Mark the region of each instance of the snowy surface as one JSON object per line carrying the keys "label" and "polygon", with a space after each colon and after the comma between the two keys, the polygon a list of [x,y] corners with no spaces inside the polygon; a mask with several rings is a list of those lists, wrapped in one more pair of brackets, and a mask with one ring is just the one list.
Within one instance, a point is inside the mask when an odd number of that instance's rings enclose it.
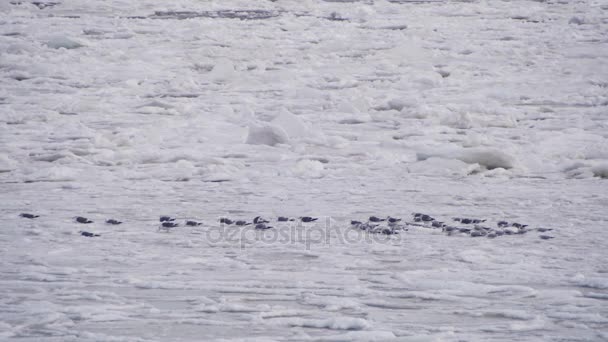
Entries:
{"label": "snowy surface", "polygon": [[[34,2],[1,0],[0,5],[0,255],[0,340],[48,341],[602,341],[608,337],[608,3],[594,0],[570,1],[242,0],[202,1],[63,0]],[[373,215],[411,218],[411,212],[424,212],[446,221],[458,216],[522,222],[533,227],[552,228],[550,241],[534,233],[490,239],[447,235],[436,229],[412,227],[396,236],[350,234],[348,221]],[[317,224],[272,223],[274,230],[218,227],[219,216],[250,220],[256,216],[320,216]],[[159,215],[201,220],[203,226],[158,232]],[[76,215],[96,221],[86,226],[73,222]],[[103,224],[108,217],[125,221],[119,227]],[[33,221],[18,217],[23,211],[41,215]],[[81,237],[80,229],[96,233],[101,237]]]}

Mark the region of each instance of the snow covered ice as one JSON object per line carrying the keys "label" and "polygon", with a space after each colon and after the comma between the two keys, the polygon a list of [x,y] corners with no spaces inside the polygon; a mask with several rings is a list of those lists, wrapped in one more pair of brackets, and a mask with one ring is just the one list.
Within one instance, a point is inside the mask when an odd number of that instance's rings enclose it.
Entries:
{"label": "snow covered ice", "polygon": [[[0,341],[600,341],[608,339],[608,7],[604,1],[291,0],[157,1],[11,1],[0,1],[0,256]],[[455,217],[488,219],[488,226],[503,220],[551,230],[474,239],[468,233],[447,235],[441,229],[412,225],[394,235],[372,234],[350,228],[350,221],[392,216],[411,221],[413,212],[425,213],[453,226]],[[250,221],[258,215],[270,219],[269,230],[219,225],[219,217]],[[276,222],[277,217],[320,217],[314,223]],[[159,230],[159,216],[174,216],[177,226]],[[76,221],[77,216],[94,222],[85,225]],[[204,224],[186,227],[186,220]]]}

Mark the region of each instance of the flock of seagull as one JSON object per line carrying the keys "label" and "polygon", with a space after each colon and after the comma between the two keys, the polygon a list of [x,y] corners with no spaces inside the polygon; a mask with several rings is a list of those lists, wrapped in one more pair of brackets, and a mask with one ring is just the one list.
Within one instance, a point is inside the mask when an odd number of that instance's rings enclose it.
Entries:
{"label": "flock of seagull", "polygon": [[[389,216],[385,218],[370,216],[367,221],[350,220],[350,227],[375,234],[394,235],[404,231],[408,231],[410,226],[435,229],[440,229],[449,236],[459,235],[463,236],[495,238],[506,235],[519,235],[534,231],[542,233],[551,232],[553,228],[529,228],[528,225],[515,222],[498,221],[495,228],[485,224],[486,219],[463,218],[459,217],[452,218],[452,224],[437,220],[429,215],[421,213],[413,213],[413,222],[406,222],[401,219]],[[225,217],[219,217],[219,224],[228,226],[232,225],[241,227],[250,226],[257,230],[266,230],[274,228],[270,221],[260,216],[256,216],[251,222],[244,220],[235,220]],[[160,216],[158,230],[168,232],[181,225],[176,219],[170,216]],[[295,218],[279,216],[275,222],[293,222],[310,223],[315,222],[319,218],[307,216]],[[75,216],[74,221],[81,224],[90,224],[95,222],[85,217]],[[187,219],[182,225],[191,227],[202,226],[202,222]],[[29,213],[21,213],[20,217],[33,220],[41,216]],[[101,235],[85,231],[78,231],[84,237],[98,237]],[[119,225],[124,222],[114,219],[108,219],[104,222],[109,225]],[[544,240],[554,239],[553,236],[542,234],[538,236]]]}
{"label": "flock of seagull", "polygon": [[[485,225],[486,219],[464,218],[456,217],[452,219],[454,223],[450,224],[437,220],[429,215],[421,213],[413,213],[413,222],[405,222],[402,224],[400,218],[387,217],[386,219],[372,216],[365,222],[355,220],[351,221],[351,226],[367,231],[389,235],[397,234],[401,231],[408,231],[407,227],[411,226],[440,229],[449,236],[458,235],[467,235],[471,237],[481,237],[494,238],[505,235],[519,235],[534,231],[544,233],[554,230],[551,228],[528,228],[528,225],[515,222],[498,221],[495,228]],[[546,240],[554,238],[553,236],[542,234],[540,238]]]}

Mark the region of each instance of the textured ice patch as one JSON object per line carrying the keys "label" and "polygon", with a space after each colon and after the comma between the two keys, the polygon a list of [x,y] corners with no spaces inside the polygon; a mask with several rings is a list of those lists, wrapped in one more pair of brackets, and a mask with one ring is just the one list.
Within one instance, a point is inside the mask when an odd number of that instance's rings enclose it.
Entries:
{"label": "textured ice patch", "polygon": [[6,155],[2,154],[0,154],[0,173],[6,172],[10,172],[16,168],[16,162],[10,158]]}
{"label": "textured ice patch", "polygon": [[[397,339],[396,335],[390,331],[348,331],[348,332],[341,334],[317,338],[316,341],[325,342],[339,342],[362,341],[366,342],[385,341],[389,341]],[[398,341],[431,341],[431,339],[411,339],[401,336],[400,336]]]}
{"label": "textured ice patch", "polygon": [[323,177],[324,173],[324,165],[320,161],[314,160],[305,159],[300,161],[296,163],[294,170],[294,174],[302,178],[319,178]]}
{"label": "textured ice patch", "polygon": [[56,49],[64,48],[67,49],[75,49],[85,46],[78,41],[63,35],[57,35],[51,37],[46,41],[46,45],[51,48]]}
{"label": "textured ice patch", "polygon": [[249,125],[248,134],[246,140],[246,144],[259,145],[265,145],[274,146],[280,144],[287,144],[289,141],[289,137],[287,133],[280,127],[276,125],[267,123],[253,123]]}
{"label": "textured ice patch", "polygon": [[467,315],[475,317],[483,317],[500,318],[525,321],[533,320],[535,317],[534,315],[527,312],[521,310],[509,309],[505,309],[503,310],[496,310],[474,311],[456,311],[453,313],[460,315]]}
{"label": "textured ice patch", "polygon": [[578,286],[599,289],[608,289],[608,278],[596,277],[587,277],[581,274],[577,274],[577,275],[573,277],[571,281]]}
{"label": "textured ice patch", "polygon": [[45,181],[51,181],[55,182],[66,181],[76,181],[80,176],[80,170],[71,167],[57,166],[51,166],[53,167],[38,169],[30,170],[30,172],[24,176],[24,181],[28,182]]}
{"label": "textured ice patch", "polygon": [[224,58],[218,60],[211,71],[208,76],[213,82],[220,83],[225,83],[235,78],[236,72],[235,66],[233,62],[228,59]]}
{"label": "textured ice patch", "polygon": [[345,317],[336,317],[323,320],[302,319],[300,318],[284,319],[283,322],[290,326],[294,327],[317,328],[322,328],[334,330],[363,330],[368,329],[371,325],[367,320],[359,318]]}
{"label": "textured ice patch", "polygon": [[459,160],[465,163],[475,165],[480,165],[489,170],[499,168],[510,169],[515,166],[515,158],[505,152],[492,148],[481,147],[463,148],[445,147],[435,150],[421,149],[421,151],[417,152],[417,158],[419,161],[423,161],[433,157]]}
{"label": "textured ice patch", "polygon": [[484,166],[490,170],[497,168],[512,169],[515,165],[515,159],[506,153],[492,148],[483,148],[471,148],[465,149],[459,154],[456,157],[464,162],[471,164],[478,164]]}
{"label": "textured ice patch", "polygon": [[272,120],[272,124],[273,124],[283,129],[290,139],[302,138],[307,136],[309,132],[310,127],[303,122],[299,117],[291,113],[285,110]]}
{"label": "textured ice patch", "polygon": [[459,160],[433,157],[422,161],[414,163],[408,166],[408,170],[413,173],[432,175],[436,175],[451,176],[455,175],[462,176],[468,175],[477,171],[480,169],[479,164],[468,164]]}

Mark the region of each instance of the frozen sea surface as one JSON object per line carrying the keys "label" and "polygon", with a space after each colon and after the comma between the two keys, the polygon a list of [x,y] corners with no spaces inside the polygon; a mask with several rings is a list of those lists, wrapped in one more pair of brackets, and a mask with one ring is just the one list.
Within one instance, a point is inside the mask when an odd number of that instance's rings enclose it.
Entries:
{"label": "frozen sea surface", "polygon": [[[44,341],[600,341],[608,339],[608,7],[604,1],[409,1],[401,0],[151,1],[5,1],[0,1],[0,251],[0,340]],[[367,235],[349,228],[349,220],[391,215],[412,221],[411,212],[424,212],[449,223],[453,217],[487,218],[490,226],[503,219],[551,229],[544,241],[537,232],[487,239],[445,235],[441,230],[413,226],[395,236]],[[275,223],[267,232],[218,226],[220,216],[249,220],[258,215],[273,219],[279,216],[321,216],[312,224]],[[159,215],[203,221],[201,226],[158,232]],[[76,215],[95,221],[87,226],[73,222]],[[125,221],[119,227],[104,224],[108,217]],[[41,216],[32,220],[18,217],[23,211]],[[80,236],[80,229],[102,235],[91,238]]]}

